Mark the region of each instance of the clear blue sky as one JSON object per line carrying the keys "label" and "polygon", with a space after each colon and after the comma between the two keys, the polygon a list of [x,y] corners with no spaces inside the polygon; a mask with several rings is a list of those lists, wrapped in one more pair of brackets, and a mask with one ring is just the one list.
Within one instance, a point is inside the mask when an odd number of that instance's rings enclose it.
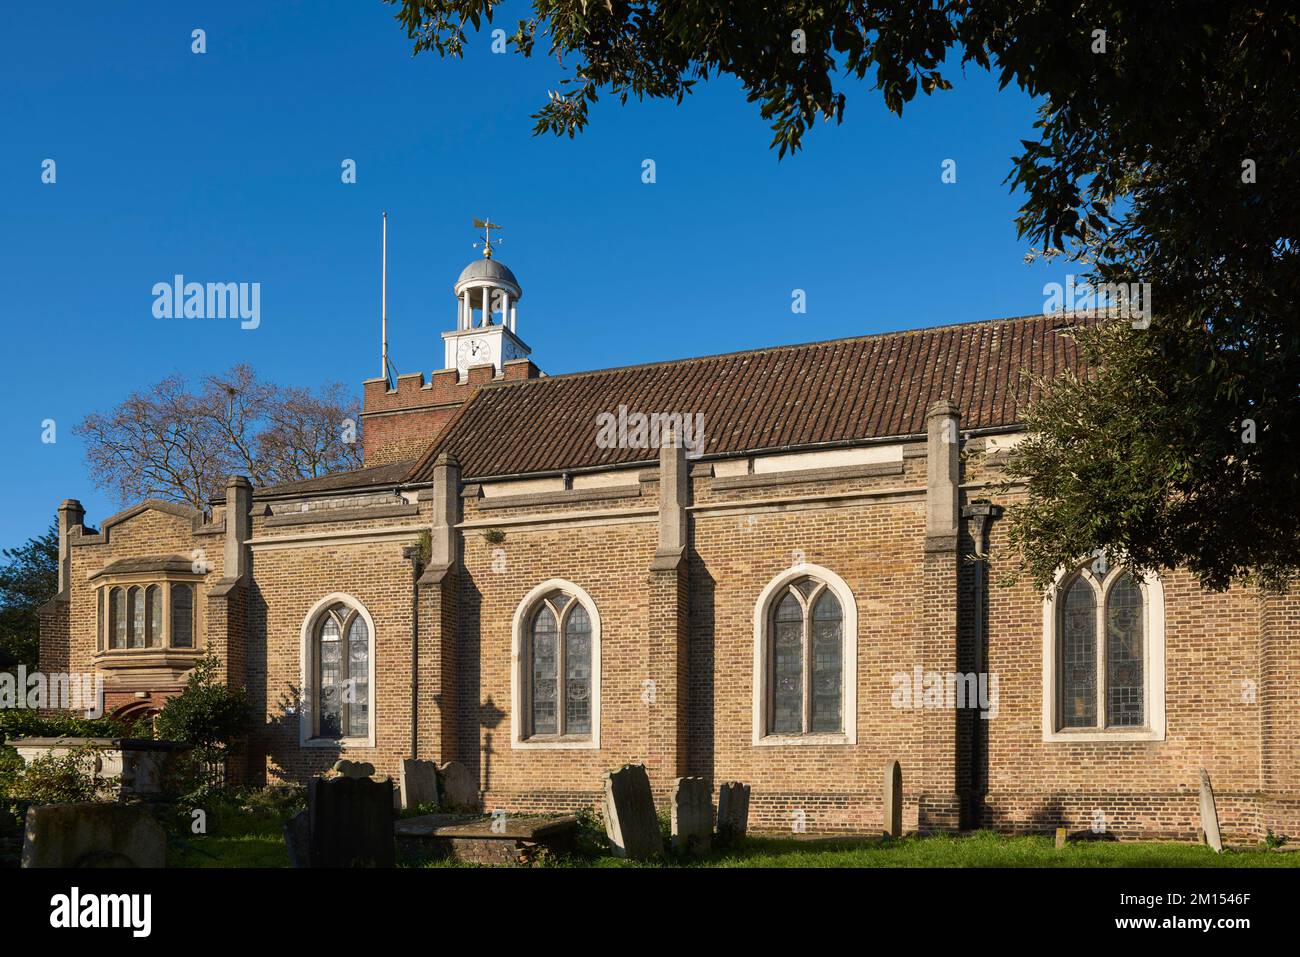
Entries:
{"label": "clear blue sky", "polygon": [[[518,327],[542,370],[555,373],[1040,311],[1044,282],[1061,278],[1067,267],[1025,266],[1012,221],[1019,203],[1003,182],[1020,139],[1032,136],[1033,103],[977,71],[953,74],[954,92],[918,100],[898,119],[865,84],[851,89],[844,123],[815,128],[801,153],[778,162],[764,123],[729,79],[710,83],[683,105],[600,102],[588,131],[574,140],[533,137],[530,117],[563,73],[551,59],[492,54],[487,33],[477,36],[463,61],[413,56],[392,7],[375,0],[71,3],[7,5],[0,17],[0,302],[4,311],[4,450],[0,546],[12,546],[43,529],[62,498],[79,497],[95,525],[120,505],[90,483],[73,424],[175,371],[194,377],[247,361],[270,380],[299,385],[338,379],[353,388],[378,373],[380,212],[390,212],[390,344],[399,372],[429,371],[442,365],[441,331],[455,326],[452,282],[475,253],[469,218],[488,214],[507,227],[499,255],[525,287]],[[260,282],[262,325],[243,331],[236,322],[155,320],[151,287],[178,273],[194,280]],[[190,52],[194,28],[207,30],[207,54]],[[957,184],[941,183],[941,162],[957,160]],[[808,313],[791,314],[791,292],[807,292]],[[342,161],[357,162],[357,184],[340,183]],[[41,163],[57,162],[57,184],[41,183]],[[655,185],[640,181],[646,157],[658,165]],[[57,443],[40,441],[45,419],[57,422]],[[510,27],[521,7],[514,3],[496,25]]]}

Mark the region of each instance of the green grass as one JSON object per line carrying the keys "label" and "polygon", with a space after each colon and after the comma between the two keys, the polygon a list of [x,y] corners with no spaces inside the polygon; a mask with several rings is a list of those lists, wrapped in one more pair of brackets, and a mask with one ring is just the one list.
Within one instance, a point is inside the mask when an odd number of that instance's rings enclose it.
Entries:
{"label": "green grass", "polygon": [[295,809],[234,806],[212,801],[214,806],[206,821],[207,833],[200,835],[191,834],[187,815],[177,814],[179,826],[169,843],[168,867],[213,868],[288,868],[290,863],[282,829],[283,823]]}
{"label": "green grass", "polygon": [[[1058,853],[1052,838],[1033,836],[1011,837],[981,831],[970,835],[913,837],[888,842],[751,837],[739,848],[690,860],[667,859],[653,863],[630,862],[607,856],[592,858],[571,857],[553,860],[550,866],[569,867],[841,868],[933,867],[1300,867],[1300,853],[1283,854],[1258,848],[1234,850],[1218,855],[1207,847],[1193,844],[1093,842],[1073,843]],[[428,860],[417,865],[429,867],[473,866],[445,860]]]}
{"label": "green grass", "polygon": [[289,868],[289,858],[279,821],[257,820],[241,832],[217,830],[206,835],[193,835],[185,836],[171,842],[168,852],[168,866],[198,868]]}

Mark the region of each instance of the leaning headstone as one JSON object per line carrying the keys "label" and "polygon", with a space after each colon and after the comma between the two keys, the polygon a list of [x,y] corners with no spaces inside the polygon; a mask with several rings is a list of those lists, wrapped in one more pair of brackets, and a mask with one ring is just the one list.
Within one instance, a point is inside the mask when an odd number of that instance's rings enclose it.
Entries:
{"label": "leaning headstone", "polygon": [[697,853],[709,850],[712,842],[713,811],[709,781],[702,777],[684,777],[676,779],[671,795],[671,833],[672,845],[675,850],[687,853]]}
{"label": "leaning headstone", "polygon": [[902,802],[903,796],[901,766],[896,759],[885,766],[883,776],[883,827],[885,835],[891,838],[899,838],[902,834]]}
{"label": "leaning headstone", "polygon": [[1217,853],[1221,853],[1223,849],[1222,841],[1218,822],[1216,806],[1209,776],[1205,769],[1200,769],[1200,795],[1199,799],[1201,827],[1204,833],[1206,843]]}
{"label": "leaning headstone", "polygon": [[446,807],[450,809],[465,810],[477,810],[479,806],[478,786],[474,776],[466,766],[456,761],[450,761],[438,767],[439,783]]}
{"label": "leaning headstone", "polygon": [[746,836],[750,789],[749,785],[738,782],[727,782],[720,785],[718,799],[717,830],[719,841],[723,843],[740,840]]}
{"label": "leaning headstone", "polygon": [[436,764],[432,761],[413,759],[404,759],[401,763],[399,780],[401,796],[401,805],[405,810],[425,805],[438,805],[439,799]]}
{"label": "leaning headstone", "polygon": [[606,772],[604,776],[604,814],[607,832],[613,852],[618,857],[644,859],[660,855],[664,848],[649,779],[644,765],[628,764],[617,770]]}
{"label": "leaning headstone", "polygon": [[392,808],[392,779],[376,781],[366,777],[315,778],[308,785],[308,837],[310,866],[314,868],[333,867],[391,867],[395,865],[395,849]]}
{"label": "leaning headstone", "polygon": [[27,810],[21,866],[25,868],[107,868],[116,867],[161,868],[165,866],[167,837],[164,829],[144,806],[110,803],[74,803],[31,807]]}

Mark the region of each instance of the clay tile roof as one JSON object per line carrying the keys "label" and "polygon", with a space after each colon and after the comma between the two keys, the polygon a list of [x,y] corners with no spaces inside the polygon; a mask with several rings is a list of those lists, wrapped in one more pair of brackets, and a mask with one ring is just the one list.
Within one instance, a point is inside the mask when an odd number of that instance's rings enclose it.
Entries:
{"label": "clay tile roof", "polygon": [[658,454],[653,450],[597,446],[598,416],[626,406],[628,413],[703,413],[704,455],[731,454],[832,444],[924,433],[926,408],[941,397],[956,402],[963,430],[1017,426],[1020,409],[1032,395],[1023,372],[1051,377],[1069,368],[1082,368],[1068,327],[1090,320],[1042,315],[932,328],[494,384],[481,389],[410,471],[409,481],[430,481],[437,456],[447,451],[456,457],[466,478],[536,473],[653,461]]}

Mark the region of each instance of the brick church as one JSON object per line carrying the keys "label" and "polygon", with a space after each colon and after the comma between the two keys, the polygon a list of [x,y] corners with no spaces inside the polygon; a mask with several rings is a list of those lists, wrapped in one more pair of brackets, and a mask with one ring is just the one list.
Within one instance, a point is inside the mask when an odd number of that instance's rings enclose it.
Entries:
{"label": "brick church", "polygon": [[91,525],[75,499],[60,505],[60,592],[42,613],[42,670],[101,673],[108,713],[146,715],[181,687],[197,655],[214,652],[264,717],[233,769],[249,783],[301,781],[346,756],[395,775],[402,757],[460,761],[475,774],[485,809],[565,811],[596,804],[606,769],[643,761],[660,796],[683,774],[750,783],[752,825],[786,831],[797,817],[810,832],[879,830],[882,768],[894,759],[903,767],[906,827],[933,831],[982,826],[1008,831],[1095,828],[1119,835],[1191,837],[1197,828],[1199,768],[1211,774],[1225,836],[1255,840],[1268,830],[1300,837],[1300,596],[1266,597],[1245,588],[1207,594],[1183,571],[1142,578],[1084,555],[1044,593],[1025,582],[1009,585],[1005,509],[1024,493],[1003,470],[1031,392],[1028,374],[1050,376],[1078,365],[1070,316],[1011,318],[547,377],[533,361],[516,325],[523,288],[489,247],[455,282],[441,369],[364,382],[364,469],[263,489],[236,475],[207,512],[151,499]]}

